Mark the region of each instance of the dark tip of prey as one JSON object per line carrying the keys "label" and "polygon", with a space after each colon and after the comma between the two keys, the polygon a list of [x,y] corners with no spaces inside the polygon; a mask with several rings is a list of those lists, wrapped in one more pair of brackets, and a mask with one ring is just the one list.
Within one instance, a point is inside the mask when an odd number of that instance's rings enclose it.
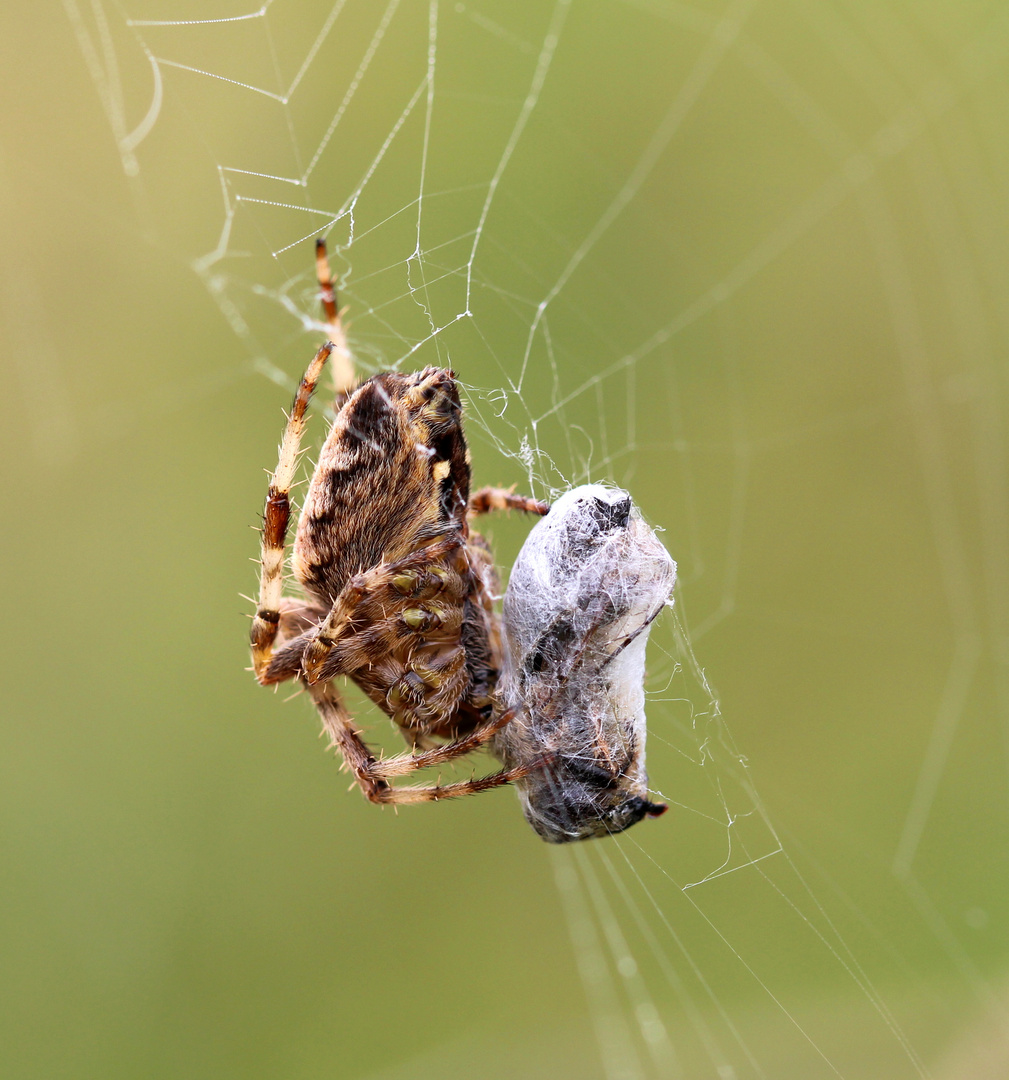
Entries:
{"label": "dark tip of prey", "polygon": [[664,814],[668,809],[668,804],[659,804],[648,802],[645,805],[645,811],[646,815],[652,818],[657,818]]}
{"label": "dark tip of prey", "polygon": [[594,499],[593,513],[597,521],[602,528],[608,530],[626,527],[630,518],[631,502],[629,496],[615,502],[611,502],[597,498]]}

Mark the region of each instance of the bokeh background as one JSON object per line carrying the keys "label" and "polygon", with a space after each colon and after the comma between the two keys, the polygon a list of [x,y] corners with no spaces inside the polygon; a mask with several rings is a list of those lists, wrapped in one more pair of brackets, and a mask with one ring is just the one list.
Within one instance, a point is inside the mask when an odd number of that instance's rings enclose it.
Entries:
{"label": "bokeh background", "polygon": [[[250,15],[238,2],[11,7],[0,36],[0,177],[4,600],[0,1074],[10,1078],[802,1077],[1004,1077],[1009,1070],[1007,737],[1009,616],[1006,351],[1009,340],[1009,23],[1002,5],[972,0],[826,0],[677,3],[667,0],[367,4],[277,0],[255,18],[182,27],[136,24]],[[323,747],[309,703],[258,689],[244,669],[257,519],[291,387],[318,341],[310,239],[328,230],[361,370],[452,362],[467,390],[477,479],[549,492],[590,478],[628,485],[680,564],[676,611],[657,628],[649,666],[650,776],[674,809],[614,841],[554,851],[531,834],[508,791],[394,814],[365,804]],[[516,518],[488,525],[505,567],[529,525]]]}

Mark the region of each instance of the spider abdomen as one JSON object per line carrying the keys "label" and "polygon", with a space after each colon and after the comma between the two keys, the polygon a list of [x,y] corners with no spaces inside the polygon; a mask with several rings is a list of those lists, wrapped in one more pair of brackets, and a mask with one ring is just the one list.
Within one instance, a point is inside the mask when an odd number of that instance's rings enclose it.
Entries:
{"label": "spider abdomen", "polygon": [[[384,563],[395,563],[444,527],[459,527],[464,518],[469,479],[458,392],[450,371],[428,369],[408,377],[389,372],[369,379],[352,394],[337,413],[313,474],[298,523],[293,550],[293,569],[307,593],[331,605],[354,574]],[[463,509],[453,517],[445,514],[443,488],[448,478],[459,494]],[[432,400],[438,403],[432,419]]]}

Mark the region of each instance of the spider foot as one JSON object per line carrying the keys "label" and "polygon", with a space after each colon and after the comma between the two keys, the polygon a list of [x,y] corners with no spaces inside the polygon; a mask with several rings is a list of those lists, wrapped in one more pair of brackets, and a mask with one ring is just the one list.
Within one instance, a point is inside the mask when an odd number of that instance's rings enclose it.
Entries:
{"label": "spider foot", "polygon": [[320,681],[325,663],[332,651],[334,642],[322,637],[315,637],[306,647],[301,658],[302,673],[305,680],[310,686]]}

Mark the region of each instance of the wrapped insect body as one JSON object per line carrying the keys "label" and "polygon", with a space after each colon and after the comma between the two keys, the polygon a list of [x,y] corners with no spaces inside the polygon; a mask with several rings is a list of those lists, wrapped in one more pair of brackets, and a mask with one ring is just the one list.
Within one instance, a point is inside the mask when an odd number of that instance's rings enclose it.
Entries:
{"label": "wrapped insect body", "polygon": [[510,769],[537,764],[516,781],[526,818],[542,839],[558,843],[618,833],[647,816],[659,816],[667,807],[648,801],[645,761],[644,661],[649,626],[670,597],[677,566],[622,490],[588,484],[565,493],[531,531],[512,570],[504,602],[505,664],[501,687],[503,701],[516,712],[511,722],[494,737],[494,751]]}

